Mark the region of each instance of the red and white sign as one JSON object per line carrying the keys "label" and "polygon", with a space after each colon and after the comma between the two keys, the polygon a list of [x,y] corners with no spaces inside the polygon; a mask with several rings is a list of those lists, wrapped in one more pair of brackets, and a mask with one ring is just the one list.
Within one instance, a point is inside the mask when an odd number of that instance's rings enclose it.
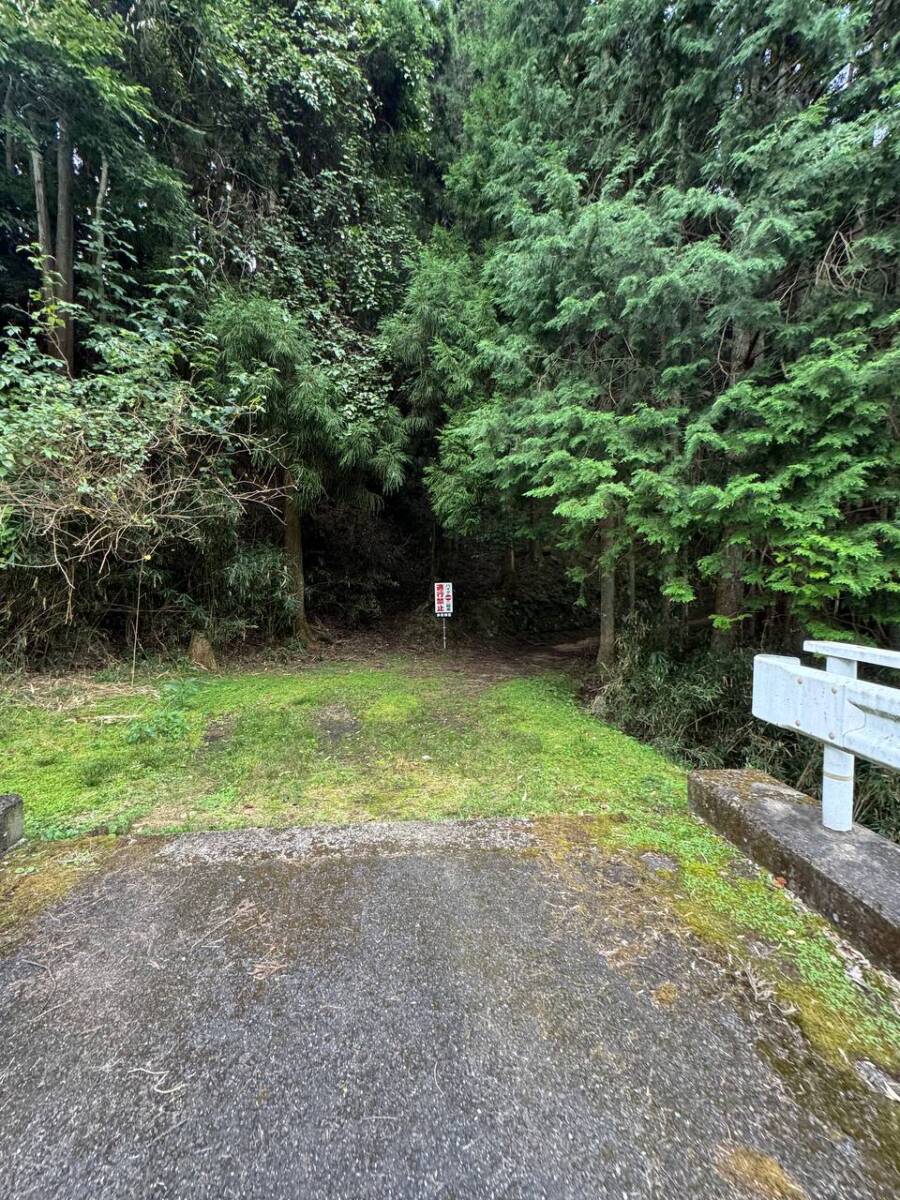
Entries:
{"label": "red and white sign", "polygon": [[449,582],[436,582],[434,586],[434,594],[435,614],[439,617],[448,617],[452,615],[453,611],[453,585]]}

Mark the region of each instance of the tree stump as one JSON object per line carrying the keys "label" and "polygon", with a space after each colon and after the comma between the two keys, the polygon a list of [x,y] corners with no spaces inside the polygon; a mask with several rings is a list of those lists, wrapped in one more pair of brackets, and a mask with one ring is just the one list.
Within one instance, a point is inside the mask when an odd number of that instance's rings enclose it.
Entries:
{"label": "tree stump", "polygon": [[189,657],[192,663],[204,670],[211,672],[217,672],[218,664],[211,644],[205,635],[195,631],[192,635],[189,650]]}

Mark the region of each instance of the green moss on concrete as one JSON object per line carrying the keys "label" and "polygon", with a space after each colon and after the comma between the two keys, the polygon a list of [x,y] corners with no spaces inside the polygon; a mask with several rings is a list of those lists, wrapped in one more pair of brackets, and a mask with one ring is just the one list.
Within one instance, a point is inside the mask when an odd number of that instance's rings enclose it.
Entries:
{"label": "green moss on concrete", "polygon": [[721,1147],[716,1164],[717,1169],[722,1176],[738,1185],[745,1193],[766,1200],[806,1200],[807,1194],[786,1172],[774,1158],[752,1148],[743,1146]]}
{"label": "green moss on concrete", "polygon": [[767,872],[755,869],[729,844],[691,814],[681,789],[652,806],[624,799],[611,807],[616,819],[607,825],[600,840],[604,848],[659,852],[668,855],[680,865],[674,878],[666,874],[653,878],[653,884],[690,930],[734,958],[797,1019],[812,1043],[832,1061],[845,1065],[848,1057],[869,1057],[891,1070],[900,1069],[900,1009],[897,996],[881,973],[873,971],[862,981],[853,978],[830,925],[797,903]]}
{"label": "green moss on concrete", "polygon": [[40,842],[21,846],[0,858],[0,954],[6,953],[15,946],[23,935],[29,921],[39,915],[45,908],[61,899],[74,887],[106,862],[116,847],[116,837],[86,838],[63,842]]}

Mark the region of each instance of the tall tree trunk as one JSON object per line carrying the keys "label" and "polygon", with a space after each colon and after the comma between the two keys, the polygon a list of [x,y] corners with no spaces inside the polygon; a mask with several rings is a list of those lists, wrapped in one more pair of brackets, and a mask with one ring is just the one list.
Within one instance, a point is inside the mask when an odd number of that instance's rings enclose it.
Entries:
{"label": "tall tree trunk", "polygon": [[629,615],[633,615],[636,607],[636,555],[633,542],[629,547],[627,554],[628,608]]}
{"label": "tall tree trunk", "polygon": [[504,595],[512,597],[516,588],[516,557],[514,544],[510,543],[504,555],[501,571],[500,587]]}
{"label": "tall tree trunk", "polygon": [[730,369],[730,382],[732,386],[742,374],[752,365],[753,347],[753,334],[749,331],[737,325],[733,327]]}
{"label": "tall tree trunk", "polygon": [[41,275],[45,303],[51,304],[56,296],[53,284],[55,267],[47,194],[45,165],[36,123],[32,122],[32,139],[29,151],[36,212]]}
{"label": "tall tree trunk", "polygon": [[869,35],[872,43],[872,70],[876,71],[880,69],[883,57],[883,43],[885,39],[885,32],[882,26],[884,16],[883,5],[876,0],[872,7]]}
{"label": "tall tree trunk", "polygon": [[[723,565],[717,581],[715,604],[715,612],[719,615],[736,619],[740,614],[744,598],[744,586],[742,575],[744,553],[741,545],[729,544],[723,550]],[[723,652],[732,649],[737,638],[738,622],[734,619],[725,629],[714,628],[711,641],[713,650]]]}
{"label": "tall tree trunk", "polygon": [[[55,267],[57,275],[57,299],[70,306],[74,298],[74,239],[73,186],[73,150],[68,114],[62,114],[58,122],[57,165],[57,213]],[[70,312],[64,311],[59,332],[60,355],[65,361],[69,374],[73,374],[74,358],[74,323]]]}
{"label": "tall tree trunk", "polygon": [[4,113],[7,124],[7,129],[4,139],[5,166],[7,173],[13,174],[15,170],[15,144],[11,128],[13,116],[13,106],[12,102],[13,90],[13,78],[11,74],[8,82],[4,100]]}
{"label": "tall tree trunk", "polygon": [[285,553],[291,580],[291,587],[295,605],[293,624],[293,635],[306,644],[311,640],[311,633],[306,612],[305,581],[303,555],[301,517],[297,507],[294,480],[290,471],[285,469],[284,475],[285,495],[284,499]]}
{"label": "tall tree trunk", "polygon": [[613,541],[613,519],[608,517],[601,525],[600,538],[601,565],[600,570],[600,639],[596,662],[597,669],[602,673],[610,671],[614,665],[616,653],[615,642],[616,627],[615,620],[615,566],[611,556]]}
{"label": "tall tree trunk", "polygon": [[105,232],[103,223],[105,202],[109,183],[109,165],[107,157],[103,153],[101,163],[101,168],[97,194],[94,209],[95,243],[95,258],[94,265],[97,278],[97,291],[98,301],[101,305],[100,318],[103,319],[102,306],[105,292],[103,274],[105,263]]}
{"label": "tall tree trunk", "polygon": [[[744,586],[742,575],[745,548],[727,540],[734,531],[725,530],[723,535],[722,564],[716,584],[714,614],[730,618],[738,618],[744,601]],[[752,366],[756,350],[756,342],[751,332],[735,323],[732,329],[730,380],[732,386]],[[725,627],[712,629],[711,648],[718,653],[732,649],[736,641],[739,623],[734,619]]]}

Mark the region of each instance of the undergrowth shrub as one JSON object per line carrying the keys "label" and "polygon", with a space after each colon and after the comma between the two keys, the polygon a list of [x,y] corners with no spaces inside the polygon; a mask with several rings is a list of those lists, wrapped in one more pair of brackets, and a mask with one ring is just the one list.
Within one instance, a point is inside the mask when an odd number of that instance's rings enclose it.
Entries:
{"label": "undergrowth shrub", "polygon": [[160,706],[145,718],[137,718],[130,722],[124,738],[128,744],[134,744],[182,739],[190,729],[185,711],[191,708],[200,686],[195,679],[168,681],[160,690]]}

